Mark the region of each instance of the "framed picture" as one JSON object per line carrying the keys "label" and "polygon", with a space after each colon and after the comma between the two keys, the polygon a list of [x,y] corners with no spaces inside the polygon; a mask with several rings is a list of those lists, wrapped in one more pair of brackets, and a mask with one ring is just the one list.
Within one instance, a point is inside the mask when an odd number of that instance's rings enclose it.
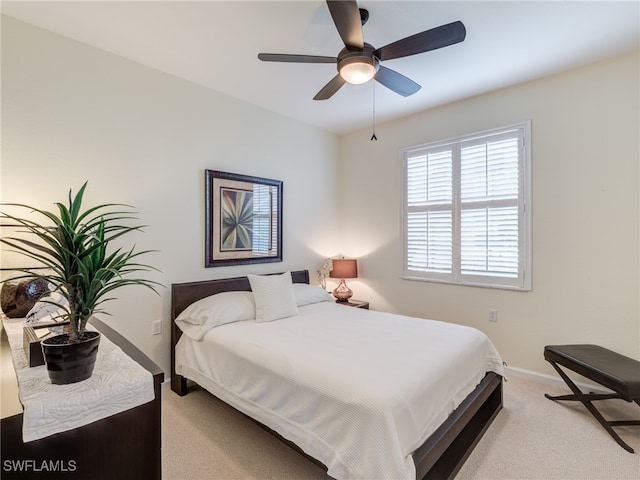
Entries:
{"label": "framed picture", "polygon": [[251,264],[256,263],[282,262],[282,181],[210,170],[206,170],[205,187],[206,212],[205,247],[205,267]]}

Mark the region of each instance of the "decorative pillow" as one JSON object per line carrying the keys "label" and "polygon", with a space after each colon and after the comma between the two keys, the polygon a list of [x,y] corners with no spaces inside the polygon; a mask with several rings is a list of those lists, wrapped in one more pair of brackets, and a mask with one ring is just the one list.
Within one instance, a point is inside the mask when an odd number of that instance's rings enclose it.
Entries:
{"label": "decorative pillow", "polygon": [[216,294],[202,299],[191,304],[176,318],[175,322],[186,335],[196,340],[201,340],[208,331],[217,326],[238,321],[254,319],[256,315],[255,305],[252,292],[244,291],[230,291]]}
{"label": "decorative pillow", "polygon": [[289,271],[279,275],[247,275],[252,289],[256,308],[256,322],[266,322],[299,314],[293,290],[292,278]]}
{"label": "decorative pillow", "polygon": [[301,283],[294,283],[293,288],[297,306],[300,307],[305,305],[327,301],[332,301],[336,300],[332,296],[322,288],[320,286]]}

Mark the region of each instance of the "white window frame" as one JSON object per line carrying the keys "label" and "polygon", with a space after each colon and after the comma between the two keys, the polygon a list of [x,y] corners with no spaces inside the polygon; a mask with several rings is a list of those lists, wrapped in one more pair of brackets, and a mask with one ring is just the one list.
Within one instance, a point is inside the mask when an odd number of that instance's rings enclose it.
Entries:
{"label": "white window frame", "polygon": [[[531,121],[524,121],[516,124],[420,145],[407,147],[400,150],[402,169],[402,219],[403,279],[454,284],[460,285],[528,291],[532,289],[531,260],[532,219],[531,202]],[[495,275],[482,276],[477,274],[470,275],[461,273],[461,243],[460,238],[461,226],[462,204],[460,188],[461,178],[460,148],[463,143],[518,130],[520,136],[518,160],[518,196],[517,200],[518,214],[518,277],[506,277]],[[408,265],[408,231],[407,227],[409,207],[408,202],[407,163],[409,158],[421,152],[432,151],[449,148],[453,150],[452,171],[452,201],[450,202],[452,214],[452,264],[451,272],[438,272],[410,269]]]}

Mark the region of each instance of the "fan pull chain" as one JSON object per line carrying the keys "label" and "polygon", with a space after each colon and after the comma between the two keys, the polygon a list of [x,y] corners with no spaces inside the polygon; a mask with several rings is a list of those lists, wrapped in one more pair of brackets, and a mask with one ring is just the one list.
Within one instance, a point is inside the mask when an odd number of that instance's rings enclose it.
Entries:
{"label": "fan pull chain", "polygon": [[373,118],[373,130],[372,135],[370,139],[370,141],[378,141],[377,137],[375,133],[375,81],[373,81],[373,110],[372,114]]}

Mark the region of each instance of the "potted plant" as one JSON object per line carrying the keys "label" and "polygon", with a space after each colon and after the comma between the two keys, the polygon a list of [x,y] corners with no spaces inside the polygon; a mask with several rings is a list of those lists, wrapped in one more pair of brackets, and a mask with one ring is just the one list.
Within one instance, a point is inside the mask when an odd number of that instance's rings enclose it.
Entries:
{"label": "potted plant", "polygon": [[121,248],[109,249],[110,243],[130,232],[141,230],[142,226],[126,224],[137,219],[129,210],[131,206],[119,204],[102,204],[82,210],[82,201],[87,184],[86,181],[75,196],[69,191],[68,205],[56,203],[58,212],[51,212],[23,204],[11,203],[2,204],[15,209],[26,209],[38,215],[45,223],[3,212],[1,217],[20,226],[30,237],[2,237],[0,241],[16,252],[36,263],[38,267],[3,268],[20,274],[17,278],[39,278],[47,281],[63,301],[41,299],[58,306],[62,320],[69,322],[69,332],[42,341],[42,345],[50,380],[56,384],[74,383],[89,378],[93,372],[100,336],[98,332],[84,330],[89,318],[96,313],[109,314],[103,310],[103,303],[114,298],[109,296],[115,289],[128,285],[142,285],[157,293],[158,282],[129,276],[137,273],[157,269],[138,262],[138,257],[149,252]]}

